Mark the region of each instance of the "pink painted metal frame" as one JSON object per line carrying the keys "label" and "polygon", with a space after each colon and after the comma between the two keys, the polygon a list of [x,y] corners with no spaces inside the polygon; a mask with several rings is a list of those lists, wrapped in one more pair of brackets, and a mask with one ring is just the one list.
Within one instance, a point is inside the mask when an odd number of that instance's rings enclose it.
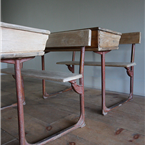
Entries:
{"label": "pink painted metal frame", "polygon": [[[47,93],[46,90],[45,80],[42,80],[42,88],[43,98],[46,99],[52,96],[58,95],[58,94],[66,92],[72,90],[72,87],[68,88],[64,90],[61,90],[57,92],[50,94]],[[41,55],[42,69],[43,70],[45,70],[45,59],[44,54],[42,57]],[[68,66],[68,68],[73,74],[74,72],[74,65],[70,66]],[[72,61],[76,60],[75,59],[75,52],[73,52]]]}
{"label": "pink painted metal frame", "polygon": [[[129,67],[125,67],[125,68],[127,71],[127,73],[130,78],[130,94],[128,98],[127,99],[120,102],[110,107],[107,107],[106,105],[106,101],[105,86],[105,54],[109,52],[110,52],[110,50],[108,51],[97,51],[93,53],[97,53],[101,55],[101,81],[102,89],[101,87],[102,101],[102,114],[105,115],[110,111],[118,107],[124,105],[122,104],[126,103],[132,99],[133,99],[133,88],[134,72],[134,66]],[[134,61],[135,51],[135,44],[132,44],[131,57],[131,63],[135,62]],[[74,65],[70,66],[71,65],[67,65],[68,69],[72,72],[74,72]],[[75,52],[73,52],[73,62],[75,59]]]}
{"label": "pink painted metal frame", "polygon": [[[15,66],[15,60],[17,59],[4,59],[0,61],[4,63],[14,64]],[[29,58],[28,56],[28,58],[18,59],[20,60],[21,68],[23,68],[23,62],[33,59],[34,57]],[[18,106],[17,105],[17,103],[12,104],[7,106],[2,107],[0,110],[8,109],[9,108]],[[23,105],[26,105],[24,93],[24,88],[23,91]],[[21,78],[22,80],[22,86],[24,87],[23,81],[23,77]],[[13,78],[16,79],[15,75],[13,75]]]}
{"label": "pink painted metal frame", "polygon": [[[126,103],[132,99],[133,99],[133,88],[134,72],[134,66],[129,67],[125,67],[125,68],[127,71],[127,73],[130,78],[130,94],[128,98],[127,99],[120,102],[110,107],[108,107],[106,106],[106,102],[105,97],[106,99],[105,92],[105,54],[109,52],[110,51],[104,51],[100,52],[94,52],[100,54],[101,56],[101,72],[102,88],[102,114],[105,115],[110,111],[118,107],[124,105],[122,104]],[[135,44],[132,44],[131,57],[131,63],[135,62],[134,61],[135,51]]]}
{"label": "pink painted metal frame", "polygon": [[[85,48],[86,47],[82,47],[81,49],[80,60],[80,75],[81,73],[83,77],[79,79],[79,84],[78,86],[75,82],[75,80],[71,81],[70,82],[72,86],[73,90],[79,94],[80,94],[80,116],[78,121],[76,124],[69,127],[47,138],[43,139],[43,140],[36,143],[35,144],[43,145],[44,144],[54,140],[66,134],[71,131],[81,127],[81,128],[85,126],[85,117],[84,100],[84,66]],[[22,62],[32,59],[30,58],[20,58],[22,59],[17,59],[1,60],[1,62],[7,63],[11,63],[15,65],[15,75],[16,87],[17,99],[18,115],[19,133],[19,139],[20,145],[30,145],[26,140],[25,135],[24,118],[24,111],[23,107],[24,99],[24,88],[23,86],[21,72]]]}

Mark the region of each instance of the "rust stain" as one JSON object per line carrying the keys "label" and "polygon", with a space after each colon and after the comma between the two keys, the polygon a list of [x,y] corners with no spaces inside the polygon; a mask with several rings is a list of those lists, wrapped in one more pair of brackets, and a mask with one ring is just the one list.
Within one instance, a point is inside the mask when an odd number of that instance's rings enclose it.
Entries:
{"label": "rust stain", "polygon": [[69,145],[76,145],[76,143],[74,142],[70,142]]}
{"label": "rust stain", "polygon": [[133,137],[133,139],[137,139],[141,136],[139,134],[135,134]]}
{"label": "rust stain", "polygon": [[47,126],[46,129],[47,131],[51,131],[52,130],[52,126]]}
{"label": "rust stain", "polygon": [[29,134],[27,133],[29,132],[25,132],[25,135]]}
{"label": "rust stain", "polygon": [[115,133],[115,135],[117,135],[121,133],[121,132],[125,129],[122,128],[118,129]]}
{"label": "rust stain", "polygon": [[133,140],[129,140],[129,142],[133,142]]}

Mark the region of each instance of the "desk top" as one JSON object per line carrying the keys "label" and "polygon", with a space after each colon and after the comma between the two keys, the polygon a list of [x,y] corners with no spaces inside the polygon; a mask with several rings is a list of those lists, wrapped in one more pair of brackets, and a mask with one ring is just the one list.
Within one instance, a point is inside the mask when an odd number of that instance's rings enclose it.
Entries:
{"label": "desk top", "polygon": [[51,33],[48,41],[47,42],[45,51],[47,52],[52,51],[75,51],[80,50],[80,47],[84,46],[86,47],[86,51],[104,51],[109,50],[118,49],[119,42],[121,37],[121,33],[106,29],[104,29],[99,27],[95,27],[93,28],[88,28],[76,30],[65,31],[61,32],[57,32]]}
{"label": "desk top", "polygon": [[36,28],[28,27],[19,25],[13,24],[2,22],[0,22],[0,27],[12,29],[20,30],[25,31],[38,33],[45,34],[49,35],[50,33],[50,31],[49,30],[45,30]]}
{"label": "desk top", "polygon": [[45,49],[46,43],[49,37],[50,31],[46,30],[39,29],[35,28],[27,27],[13,24],[3,23],[1,21],[0,26],[0,32],[2,35],[2,37],[0,37],[0,44],[3,44],[1,45],[0,46],[0,53],[1,59],[13,58],[24,57],[36,56],[40,55],[44,55],[44,51]]}

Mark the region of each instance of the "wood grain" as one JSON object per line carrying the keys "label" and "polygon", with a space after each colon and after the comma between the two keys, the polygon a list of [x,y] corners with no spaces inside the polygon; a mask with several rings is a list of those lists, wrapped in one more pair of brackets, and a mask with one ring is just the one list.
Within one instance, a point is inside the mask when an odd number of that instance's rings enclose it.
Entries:
{"label": "wood grain", "polygon": [[11,53],[2,53],[1,55],[1,59],[15,58],[29,57],[34,56],[40,56],[44,55],[44,51],[35,51],[37,52],[33,51],[35,52],[27,52],[29,53],[25,52]]}
{"label": "wood grain", "polygon": [[[76,80],[77,79],[82,78],[82,74],[67,73],[65,72],[59,72],[45,71],[41,70],[25,69],[21,69],[22,76],[25,76],[35,78],[50,80],[60,82],[67,82],[72,80]],[[14,76],[14,69],[12,68],[5,68],[7,69],[2,69],[1,72],[4,73],[9,74],[13,74]]]}
{"label": "wood grain", "polygon": [[41,29],[29,27],[19,25],[13,24],[8,23],[0,22],[0,26],[4,28],[8,28],[20,30],[32,32],[44,34],[49,35],[50,33],[50,31],[48,30]]}
{"label": "wood grain", "polygon": [[141,43],[141,32],[133,32],[131,33],[123,33],[120,40],[120,44],[134,44]]}
{"label": "wood grain", "polygon": [[[38,31],[34,31],[36,29],[34,29],[28,28],[28,30],[27,32],[25,26],[23,30],[23,26],[16,26],[9,24],[5,24],[5,26],[2,22],[0,29],[2,36],[0,40],[1,45],[0,54],[4,58],[12,56],[12,58],[16,56],[23,56],[22,53],[26,54],[31,53],[31,56],[33,53],[39,55],[43,55],[43,51],[44,51],[46,44],[47,39],[48,41],[49,33],[43,33],[42,34],[43,30]],[[30,30],[34,30],[32,31]],[[25,55],[24,56],[25,58]]]}
{"label": "wood grain", "polygon": [[[130,67],[136,65],[136,63],[121,62],[105,62],[105,66],[108,67]],[[79,61],[65,61],[61,62],[57,62],[57,64],[73,65],[79,65]],[[85,60],[84,65],[89,66],[101,66],[101,62],[96,62],[86,61]]]}
{"label": "wood grain", "polygon": [[[115,49],[119,48],[118,47],[117,44],[118,46],[118,40],[116,39],[111,38],[113,37],[120,37],[119,35],[112,35],[112,33],[108,33],[109,32],[104,31],[104,32],[101,31],[100,34],[101,32],[100,41],[100,46],[98,46],[98,40],[99,42],[98,38],[99,32],[94,28],[90,29],[92,30],[91,42],[91,46],[86,46],[86,51],[98,51],[98,49],[105,51],[104,50],[106,49],[101,49],[104,48],[108,49],[106,50],[112,49],[110,50]],[[120,44],[136,44],[141,43],[141,32],[132,32],[128,33],[123,33],[121,36],[119,43]],[[56,48],[47,48],[46,47],[45,52],[56,51],[80,51],[80,47],[68,47],[70,46],[63,48],[60,49]],[[116,45],[116,47],[115,47],[112,45]],[[106,34],[107,35],[104,34],[105,32],[107,33]],[[107,42],[110,41],[110,43]],[[110,34],[110,38],[109,36]],[[102,46],[102,48],[100,47]]]}
{"label": "wood grain", "polygon": [[66,47],[70,46],[68,47],[83,46],[90,46],[91,44],[91,30],[87,29],[85,30],[71,31],[61,32],[51,33],[50,35],[49,42],[48,40],[46,46],[47,48],[54,47]]}
{"label": "wood grain", "polygon": [[88,28],[77,30],[72,30],[63,32],[51,33],[50,36],[49,40],[47,43],[46,47],[45,52],[52,51],[70,51],[70,49],[73,51],[79,51],[79,47],[84,46],[87,48],[86,51],[102,51],[107,50],[118,49],[119,42],[121,35],[121,33],[106,29],[103,29],[99,27],[95,27],[93,28]]}

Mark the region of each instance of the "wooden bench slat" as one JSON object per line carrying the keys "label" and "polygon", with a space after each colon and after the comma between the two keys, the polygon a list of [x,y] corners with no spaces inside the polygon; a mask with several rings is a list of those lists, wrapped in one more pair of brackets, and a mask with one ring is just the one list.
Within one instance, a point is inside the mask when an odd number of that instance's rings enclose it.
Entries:
{"label": "wooden bench slat", "polygon": [[[25,76],[29,77],[42,79],[55,81],[60,82],[66,82],[77,79],[82,78],[82,74],[67,73],[65,72],[55,72],[49,71],[39,70],[27,69],[23,69],[21,70],[22,76]],[[14,75],[14,68],[7,68],[5,69],[1,69],[2,74],[3,73],[10,74]]]}
{"label": "wooden bench slat", "polygon": [[[121,62],[107,62],[106,61],[105,66],[110,67],[130,67],[136,65],[136,63]],[[57,64],[73,65],[79,65],[79,61],[66,61],[62,62],[57,62]],[[95,62],[87,61],[89,62],[84,62],[84,65],[89,66],[101,66],[101,62]]]}

